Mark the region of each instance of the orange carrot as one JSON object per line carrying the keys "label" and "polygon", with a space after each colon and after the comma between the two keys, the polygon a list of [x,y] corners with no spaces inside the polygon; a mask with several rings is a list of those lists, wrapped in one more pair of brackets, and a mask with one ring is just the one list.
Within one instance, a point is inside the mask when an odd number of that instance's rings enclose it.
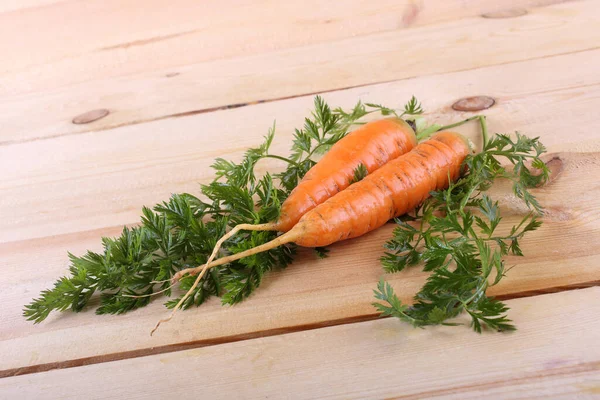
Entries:
{"label": "orange carrot", "polygon": [[301,181],[282,205],[280,216],[276,224],[276,230],[285,232],[292,228],[299,220],[307,212],[349,186],[355,169],[361,164],[365,166],[369,174],[381,167],[391,160],[411,150],[417,143],[414,131],[406,122],[398,118],[389,118],[371,122],[354,131],[336,143],[316,165],[308,171]]}
{"label": "orange carrot", "polygon": [[[310,169],[282,205],[280,215],[277,221],[263,224],[239,224],[218,240],[209,260],[214,259],[224,242],[241,230],[260,231],[274,231],[287,232],[298,222],[303,215],[350,185],[353,177],[354,171],[359,165],[363,164],[369,173],[373,172],[391,160],[413,149],[417,142],[415,131],[402,119],[393,117],[370,122],[350,133],[335,144],[323,157],[319,162]],[[178,280],[183,274],[175,274],[174,281]]]}
{"label": "orange carrot", "polygon": [[[470,151],[468,140],[458,133],[450,132],[441,132],[421,143],[408,153],[391,161],[363,179],[334,196],[305,214],[293,228],[283,235],[264,245],[263,252],[268,248],[278,247],[268,244],[275,242],[282,244],[292,242],[304,247],[321,247],[342,240],[360,236],[381,226],[389,220],[413,209],[429,196],[430,191],[446,188],[449,184],[449,180],[455,180],[459,177],[461,164]],[[255,248],[215,261],[211,266],[223,264],[247,256],[243,254],[256,254]]]}
{"label": "orange carrot", "polygon": [[469,145],[465,138],[456,133],[443,132],[420,144],[412,151],[392,161],[361,181],[335,196],[305,215],[293,229],[280,237],[305,247],[326,246],[338,241],[360,236],[383,225],[392,218],[402,215],[413,209],[428,197],[431,191],[446,188],[451,180],[455,180],[459,177],[461,164],[470,151]]}
{"label": "orange carrot", "polygon": [[[431,191],[446,188],[451,180],[459,178],[461,165],[470,150],[469,142],[462,135],[452,132],[440,132],[428,140],[418,145],[410,152],[392,160],[365,178],[333,196],[304,214],[295,226],[282,235],[267,243],[242,252],[221,258],[213,262],[214,252],[204,266],[179,271],[174,277],[174,281],[186,274],[199,274],[194,285],[188,293],[192,292],[199,281],[209,268],[224,264],[271,249],[284,244],[293,242],[304,247],[315,247],[326,246],[338,241],[360,236],[385,224],[389,219],[402,215],[414,208],[429,196]],[[174,308],[170,318],[159,322],[155,328],[161,323],[170,319],[178,307]],[[187,295],[182,298],[181,304]]]}

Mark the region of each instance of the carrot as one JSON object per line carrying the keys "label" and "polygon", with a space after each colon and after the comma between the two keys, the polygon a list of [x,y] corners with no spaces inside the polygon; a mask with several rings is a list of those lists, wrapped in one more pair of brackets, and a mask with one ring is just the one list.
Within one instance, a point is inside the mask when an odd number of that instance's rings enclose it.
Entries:
{"label": "carrot", "polygon": [[450,179],[455,180],[459,177],[461,163],[470,151],[468,143],[461,135],[449,132],[443,132],[420,144],[412,151],[392,161],[358,183],[349,187],[346,191],[340,193],[305,215],[295,227],[285,235],[284,240],[289,240],[303,247],[317,247],[326,246],[338,241],[360,236],[383,225],[392,218],[402,215],[413,209],[428,197],[431,191],[446,188]]}
{"label": "carrot", "polygon": [[316,165],[308,171],[301,181],[282,205],[280,216],[276,224],[276,230],[286,232],[294,226],[304,214],[323,202],[349,186],[355,169],[361,164],[365,166],[369,174],[381,167],[391,160],[411,150],[418,143],[413,130],[406,122],[399,118],[388,118],[371,122],[354,131],[336,143]]}
{"label": "carrot", "polygon": [[[365,178],[333,196],[304,214],[295,226],[282,235],[267,243],[242,252],[221,258],[213,262],[215,251],[204,266],[179,271],[174,277],[174,281],[186,274],[199,274],[194,285],[188,293],[192,292],[202,277],[209,268],[224,264],[292,242],[304,247],[315,247],[326,246],[338,241],[360,236],[385,224],[389,219],[402,215],[414,208],[429,196],[431,191],[443,189],[459,177],[462,163],[470,151],[469,143],[462,135],[452,132],[440,132],[417,146],[410,152],[392,160]],[[160,321],[153,331],[157,329],[161,322],[169,320],[178,308],[177,305],[168,319]],[[185,300],[187,293],[180,302]]]}
{"label": "carrot", "polygon": [[[226,234],[218,240],[209,260],[214,259],[224,242],[241,230],[260,231],[272,231],[287,232],[298,222],[303,215],[350,185],[356,168],[362,164],[371,173],[384,165],[389,161],[413,149],[417,142],[416,134],[409,124],[400,118],[393,117],[370,122],[350,133],[339,141],[324,155],[322,159],[307,172],[282,205],[280,215],[277,221],[263,224],[241,224],[234,227]],[[177,274],[173,281],[177,280],[183,275]]]}

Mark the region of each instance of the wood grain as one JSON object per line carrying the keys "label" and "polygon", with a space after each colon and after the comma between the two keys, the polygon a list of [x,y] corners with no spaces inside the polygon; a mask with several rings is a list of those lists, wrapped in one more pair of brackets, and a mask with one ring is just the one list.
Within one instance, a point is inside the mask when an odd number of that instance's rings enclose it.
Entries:
{"label": "wood grain", "polygon": [[[330,42],[277,50],[262,54],[242,55],[232,58],[194,62],[187,60],[174,69],[152,63],[153,68],[124,76],[107,77],[105,73],[98,73],[75,83],[43,91],[39,76],[34,79],[4,73],[0,78],[0,87],[4,87],[5,95],[0,98],[1,143],[10,143],[105,129],[177,115],[210,110],[234,104],[244,104],[425,75],[469,69],[597,48],[600,41],[600,30],[595,28],[600,22],[600,10],[594,1],[564,3],[530,10],[527,15],[517,18],[494,19],[475,17],[420,27],[404,31],[395,30]],[[108,109],[112,114],[91,124],[78,125],[71,123],[75,116],[97,109]],[[22,82],[35,84],[36,91],[23,94],[24,88],[10,88]],[[105,64],[86,57],[86,66],[98,65],[103,71],[108,69]],[[71,66],[69,76],[82,69]],[[36,118],[25,118],[33,109]],[[186,54],[196,53],[186,47]],[[53,83],[60,79],[52,77]]]}
{"label": "wood grain", "polygon": [[[161,300],[125,316],[97,316],[92,313],[54,315],[41,325],[33,326],[20,317],[22,306],[67,270],[67,249],[78,255],[86,249],[99,250],[99,236],[117,234],[121,224],[137,222],[141,205],[157,203],[172,192],[187,191],[197,192],[197,182],[213,178],[208,166],[216,156],[239,159],[245,148],[256,143],[276,115],[280,134],[274,143],[274,153],[284,152],[289,145],[292,127],[299,124],[312,100],[306,97],[249,107],[36,142],[0,147],[2,170],[9,172],[0,178],[2,213],[0,264],[6,286],[0,294],[0,302],[6,307],[0,322],[0,370],[7,374],[102,361],[283,331],[304,329],[308,326],[373,316],[371,291],[382,274],[378,259],[383,241],[389,237],[392,226],[385,227],[362,238],[333,246],[330,259],[318,260],[308,250],[286,272],[270,274],[252,299],[235,307],[223,308],[214,300],[196,310],[187,311],[162,328],[154,339],[147,335],[151,325],[166,313]],[[600,195],[596,177],[600,174],[600,146],[596,111],[600,105],[600,87],[595,64],[599,57],[588,57],[588,67],[580,67],[584,54],[560,57],[409,80],[337,92],[326,95],[333,104],[351,105],[359,98],[396,105],[411,93],[426,92],[425,106],[432,110],[431,121],[446,122],[469,115],[450,110],[456,98],[484,93],[495,98],[498,103],[486,111],[493,131],[511,131],[517,128],[530,135],[540,135],[558,160],[552,161],[558,172],[550,185],[536,192],[548,210],[544,227],[522,243],[526,258],[507,260],[518,265],[493,293],[506,296],[545,291],[558,287],[583,285],[598,281],[600,226]],[[390,277],[403,299],[408,301],[426,277],[415,269]],[[524,212],[505,189],[498,186],[495,196],[500,198],[509,222]],[[519,85],[507,85],[515,75],[531,76]],[[479,144],[474,125],[462,131]],[[34,165],[17,162],[26,155],[37,161]],[[279,164],[265,163],[260,170],[282,168]],[[219,136],[219,140],[196,133],[200,130]],[[567,72],[578,65],[581,74],[575,76]],[[69,337],[69,347],[64,346],[64,337]]]}
{"label": "wood grain", "polygon": [[[302,3],[269,1],[207,0],[199,3],[192,0],[177,0],[166,3],[159,0],[136,1],[104,0],[4,0],[0,5],[0,87],[5,94],[12,94],[51,89],[71,84],[145,72],[156,72],[163,69],[177,69],[183,66],[218,59],[239,57],[388,31],[400,31],[406,28],[425,25],[514,8],[526,8],[557,3],[565,0],[506,0],[501,4],[492,0],[477,0],[467,3],[438,0],[385,0],[374,2],[359,0],[340,0],[333,3],[309,0]],[[34,25],[45,29],[30,29]],[[62,21],[55,24],[48,21]]]}
{"label": "wood grain", "polygon": [[163,398],[167,396],[179,398],[282,398],[297,399],[323,397],[338,399],[396,398],[400,399],[445,398],[459,399],[488,397],[518,399],[537,397],[552,398],[597,398],[600,384],[600,320],[594,307],[585,306],[600,303],[600,287],[508,301],[519,330],[511,334],[487,333],[480,335],[464,332],[468,328],[438,327],[423,330],[407,327],[393,318],[326,328],[197,349],[10,378],[0,380],[0,392],[4,397],[59,398]]}

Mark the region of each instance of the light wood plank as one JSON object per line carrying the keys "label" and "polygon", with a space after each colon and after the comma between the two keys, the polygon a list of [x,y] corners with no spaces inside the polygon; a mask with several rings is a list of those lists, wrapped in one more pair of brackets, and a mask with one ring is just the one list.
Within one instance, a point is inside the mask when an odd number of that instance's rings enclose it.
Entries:
{"label": "light wood plank", "polygon": [[156,0],[139,1],[103,0],[4,0],[0,6],[0,71],[5,75],[0,86],[7,93],[48,89],[85,81],[178,67],[215,59],[236,57],[387,31],[392,31],[508,9],[541,6],[561,2],[565,0],[510,0],[499,4],[492,0],[478,0],[467,3],[438,0],[384,0],[376,2],[361,0],[343,0],[333,3],[310,0],[302,2],[215,0],[202,1],[178,0],[167,2]]}
{"label": "light wood plank", "polygon": [[[596,48],[600,42],[600,30],[595,28],[600,22],[600,10],[594,1],[565,3],[531,10],[529,14],[518,18],[492,19],[478,17],[441,23],[400,32],[393,31],[253,55],[191,64],[189,60],[175,68],[153,65],[153,70],[106,79],[100,72],[86,78],[85,82],[42,92],[14,95],[13,85],[22,82],[35,82],[36,88],[44,85],[36,79],[4,74],[0,79],[0,85],[7,93],[0,101],[1,142],[14,142],[98,130],[156,119],[171,115],[210,109],[226,105],[266,100],[438,73],[462,70]],[[71,122],[74,117],[94,109],[107,109],[112,112],[106,117],[90,124],[76,125]],[[69,66],[69,77],[77,71],[88,71],[91,65],[107,70],[106,64],[86,56],[84,66]],[[184,45],[186,53],[196,53]],[[174,45],[169,43],[169,50],[173,51]],[[27,118],[33,112],[36,118]],[[153,59],[162,59],[153,54]],[[180,75],[170,77],[175,72]]]}
{"label": "light wood plank", "polygon": [[190,350],[4,379],[0,380],[0,393],[9,398],[20,396],[40,398],[165,398],[242,398],[246,399],[281,398],[295,399],[316,398],[349,399],[404,398],[479,398],[493,395],[497,398],[598,398],[600,383],[600,322],[593,304],[600,302],[600,287],[508,301],[520,330],[512,334],[470,333],[464,328],[439,327],[422,330],[408,327],[393,319],[364,322]]}
{"label": "light wood plank", "polygon": [[[55,315],[42,325],[32,326],[20,316],[22,306],[67,270],[66,250],[79,254],[88,248],[99,250],[99,236],[119,233],[114,226],[138,221],[140,205],[161,201],[171,193],[185,190],[197,192],[196,182],[210,179],[209,163],[218,155],[238,159],[246,146],[254,145],[276,115],[281,135],[276,139],[274,152],[282,152],[289,146],[291,127],[299,125],[312,99],[300,98],[274,103],[88,134],[0,148],[3,171],[10,172],[0,179],[2,234],[5,243],[0,245],[0,265],[6,285],[0,296],[5,311],[0,317],[0,372],[18,368],[30,369],[48,363],[82,363],[149,352],[162,347],[227,340],[236,335],[250,335],[373,315],[371,291],[382,273],[377,260],[392,229],[389,225],[365,237],[333,246],[330,258],[318,261],[309,251],[283,273],[271,274],[252,299],[236,307],[222,308],[217,300],[181,315],[151,338],[146,334],[155,321],[166,313],[160,301],[126,316],[95,316],[91,311],[77,315]],[[531,235],[523,245],[527,258],[508,261],[518,264],[494,293],[505,295],[569,285],[584,285],[598,280],[600,229],[597,176],[600,172],[600,146],[596,111],[600,106],[600,89],[593,64],[576,76],[568,72],[582,60],[574,59],[571,64],[557,58],[423,78],[332,93],[326,96],[333,104],[350,105],[360,98],[391,104],[400,102],[411,93],[426,93],[425,105],[436,111],[431,116],[440,121],[458,120],[466,115],[448,111],[448,107],[459,95],[489,94],[497,98],[499,103],[488,111],[492,130],[509,131],[516,129],[538,136],[562,159],[562,170],[548,187],[536,192],[549,211],[542,230]],[[405,301],[421,286],[426,276],[416,269],[390,277]],[[511,215],[523,212],[504,189],[498,188],[497,196],[502,197],[504,211]],[[220,136],[218,140],[198,136],[198,126]],[[518,85],[508,85],[515,75],[530,77]],[[474,125],[462,131],[477,141]],[[26,156],[36,160],[36,164],[17,163]],[[265,162],[262,168],[276,169],[282,166]],[[69,336],[69,347],[64,347],[64,337]]]}

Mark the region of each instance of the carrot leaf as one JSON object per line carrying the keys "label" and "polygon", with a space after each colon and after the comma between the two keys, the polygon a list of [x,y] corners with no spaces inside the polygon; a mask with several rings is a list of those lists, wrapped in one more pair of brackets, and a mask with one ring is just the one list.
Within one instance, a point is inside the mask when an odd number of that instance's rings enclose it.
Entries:
{"label": "carrot leaf", "polygon": [[413,95],[409,101],[404,107],[404,109],[402,115],[418,115],[423,113],[424,111],[422,107],[420,102],[416,99],[414,95]]}
{"label": "carrot leaf", "polygon": [[365,178],[368,174],[368,171],[365,165],[361,163],[353,170],[353,176],[351,180],[350,179],[350,184],[352,184],[360,181]]}
{"label": "carrot leaf", "polygon": [[[395,316],[416,326],[447,324],[449,320],[464,312],[470,316],[472,329],[480,333],[485,329],[508,331],[516,329],[506,315],[508,308],[498,300],[487,296],[486,292],[489,287],[498,284],[505,275],[505,267],[503,257],[509,254],[524,256],[519,242],[526,233],[538,229],[541,225],[538,215],[542,212],[542,207],[529,189],[547,181],[550,172],[540,157],[546,150],[538,138],[531,138],[516,132],[514,137],[501,134],[488,139],[482,152],[466,157],[463,176],[444,190],[434,192],[416,211],[416,217],[410,224],[399,220],[391,238],[384,246],[386,252],[381,261],[386,272],[399,272],[408,266],[423,263],[424,271],[432,271],[426,283],[414,297],[412,306],[402,306],[401,312],[397,311],[398,301],[391,288],[380,283],[375,297],[386,302],[390,305],[375,305],[382,314]],[[507,229],[503,221],[499,204],[485,193],[499,179],[510,180],[513,185],[513,194],[531,210],[524,215],[519,223]],[[508,234],[499,235],[495,232],[501,225]]]}
{"label": "carrot leaf", "polygon": [[318,258],[323,259],[328,257],[329,249],[326,247],[315,247],[314,249],[316,254]]}

